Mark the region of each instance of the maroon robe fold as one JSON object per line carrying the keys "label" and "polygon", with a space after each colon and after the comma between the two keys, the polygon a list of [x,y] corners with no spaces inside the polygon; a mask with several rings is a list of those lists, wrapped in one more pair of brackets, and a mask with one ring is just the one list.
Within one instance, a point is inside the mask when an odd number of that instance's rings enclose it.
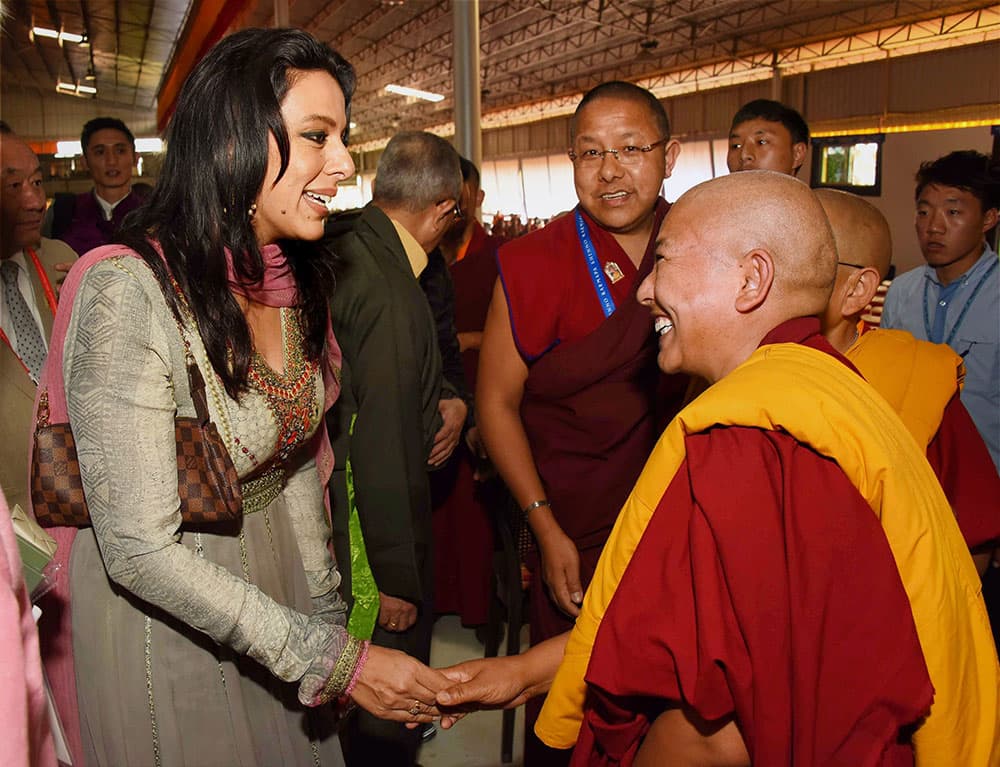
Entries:
{"label": "maroon robe fold", "polygon": [[1000,478],[987,447],[957,392],[944,410],[940,426],[927,448],[926,455],[956,515],[957,521],[968,546],[972,549],[997,540],[1000,535]]}
{"label": "maroon robe fold", "polygon": [[490,509],[498,509],[508,500],[501,482],[495,478],[486,482],[476,482],[474,475],[477,461],[464,443],[460,443],[452,459],[438,473],[446,477],[445,481],[432,488],[433,513],[432,518],[434,545],[434,609],[437,614],[458,614],[463,626],[479,626],[487,623],[490,604],[494,538]]}
{"label": "maroon robe fold", "polygon": [[[480,224],[475,222],[473,233],[464,257],[449,267],[455,292],[454,318],[457,333],[483,331],[487,314],[498,272],[496,260],[497,250],[503,242],[500,238],[487,235]],[[469,391],[475,391],[479,351],[475,349],[469,349],[462,352],[464,370]]]}

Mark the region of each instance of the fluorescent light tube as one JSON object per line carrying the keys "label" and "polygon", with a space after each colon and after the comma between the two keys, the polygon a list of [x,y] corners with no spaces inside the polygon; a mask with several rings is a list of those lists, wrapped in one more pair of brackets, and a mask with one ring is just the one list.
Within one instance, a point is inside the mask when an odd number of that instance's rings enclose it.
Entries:
{"label": "fluorescent light tube", "polygon": [[31,32],[33,36],[54,39],[58,40],[61,45],[63,42],[78,43],[84,43],[85,39],[84,35],[42,27],[32,27]]}
{"label": "fluorescent light tube", "polygon": [[82,155],[82,148],[81,143],[78,139],[74,141],[56,141],[57,152],[57,156],[68,157]]}
{"label": "fluorescent light tube", "polygon": [[97,87],[76,83],[66,83],[59,80],[56,84],[56,91],[60,93],[79,96],[83,95],[87,96],[92,95],[96,95],[97,91]]}
{"label": "fluorescent light tube", "polygon": [[135,152],[159,153],[163,151],[163,141],[159,138],[154,137],[152,138],[137,138],[135,142]]}
{"label": "fluorescent light tube", "polygon": [[416,98],[433,102],[439,102],[445,99],[443,95],[412,88],[395,84],[390,84],[384,87],[386,91],[394,94]]}

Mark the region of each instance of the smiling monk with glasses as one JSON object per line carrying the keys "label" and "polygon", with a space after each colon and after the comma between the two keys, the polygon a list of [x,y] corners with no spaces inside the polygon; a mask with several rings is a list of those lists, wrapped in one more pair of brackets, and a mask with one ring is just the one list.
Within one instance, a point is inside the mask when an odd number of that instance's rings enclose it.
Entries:
{"label": "smiling monk with glasses", "polygon": [[[648,91],[625,82],[609,82],[592,89],[582,100],[572,120],[571,158],[579,206],[543,229],[504,245],[497,256],[500,274],[485,327],[478,378],[477,401],[480,428],[490,455],[521,509],[538,545],[527,564],[534,572],[530,597],[531,644],[561,633],[572,625],[598,556],[618,512],[655,440],[657,372],[649,319],[635,301],[636,287],[652,267],[654,236],[670,205],[660,195],[664,179],[670,176],[681,148],[672,139],[664,106]],[[531,731],[541,701],[528,705],[525,766],[559,763],[567,758],[545,748]]]}

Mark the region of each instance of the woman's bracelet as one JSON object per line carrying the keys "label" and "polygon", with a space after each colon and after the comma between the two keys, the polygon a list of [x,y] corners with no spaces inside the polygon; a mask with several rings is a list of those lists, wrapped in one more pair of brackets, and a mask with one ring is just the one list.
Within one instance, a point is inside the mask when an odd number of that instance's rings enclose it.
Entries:
{"label": "woman's bracelet", "polygon": [[342,697],[349,699],[359,680],[361,672],[367,660],[368,653],[371,642],[365,639],[362,645],[353,674],[344,692]]}
{"label": "woman's bracelet", "polygon": [[342,694],[337,697],[336,704],[339,716],[343,717],[353,710],[356,705],[351,696],[359,680],[363,668],[367,660],[368,652],[371,642],[368,640],[364,640],[361,645],[357,658],[353,673],[347,686]]}
{"label": "woman's bracelet", "polygon": [[349,684],[353,674],[358,668],[358,662],[365,650],[365,642],[348,634],[346,643],[322,691],[321,703],[340,697]]}
{"label": "woman's bracelet", "polygon": [[551,505],[547,499],[541,499],[535,501],[527,506],[522,511],[525,520],[531,512],[536,509],[542,507],[550,507]]}

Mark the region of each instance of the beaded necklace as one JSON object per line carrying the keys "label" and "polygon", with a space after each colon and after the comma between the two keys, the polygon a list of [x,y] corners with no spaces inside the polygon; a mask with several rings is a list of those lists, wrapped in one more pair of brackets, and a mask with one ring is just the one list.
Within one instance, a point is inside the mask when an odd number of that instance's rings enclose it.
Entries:
{"label": "beaded necklace", "polygon": [[280,462],[286,460],[296,448],[312,434],[321,414],[316,401],[316,382],[318,363],[307,358],[305,354],[305,341],[297,308],[280,308],[285,364],[284,374],[280,374],[273,370],[259,353],[254,353],[248,373],[248,381],[250,386],[264,395],[278,425],[275,459]]}

